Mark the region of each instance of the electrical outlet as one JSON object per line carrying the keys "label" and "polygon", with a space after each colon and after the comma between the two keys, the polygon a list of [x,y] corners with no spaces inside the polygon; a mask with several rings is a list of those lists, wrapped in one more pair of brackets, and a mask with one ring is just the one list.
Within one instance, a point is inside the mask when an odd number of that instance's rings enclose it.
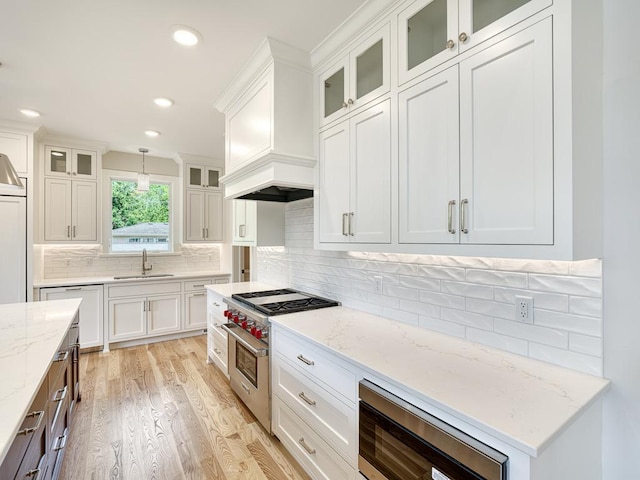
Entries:
{"label": "electrical outlet", "polygon": [[382,276],[374,276],[375,282],[375,288],[377,293],[382,293],[383,285],[383,280]]}
{"label": "electrical outlet", "polygon": [[524,296],[515,296],[515,319],[520,322],[532,324],[533,322],[533,298]]}

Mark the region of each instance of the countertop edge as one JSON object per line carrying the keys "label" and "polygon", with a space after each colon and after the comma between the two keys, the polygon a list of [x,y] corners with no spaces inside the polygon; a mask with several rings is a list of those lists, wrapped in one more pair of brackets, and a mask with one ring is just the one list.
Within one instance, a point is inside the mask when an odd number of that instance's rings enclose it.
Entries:
{"label": "countertop edge", "polygon": [[231,276],[231,273],[218,271],[205,271],[203,272],[178,272],[169,277],[160,277],[144,279],[137,278],[125,279],[120,279],[116,280],[113,276],[92,277],[59,278],[43,279],[33,282],[33,289],[84,285],[95,285],[118,284],[136,283],[156,281],[161,281],[182,280],[190,278],[211,277],[220,277]]}

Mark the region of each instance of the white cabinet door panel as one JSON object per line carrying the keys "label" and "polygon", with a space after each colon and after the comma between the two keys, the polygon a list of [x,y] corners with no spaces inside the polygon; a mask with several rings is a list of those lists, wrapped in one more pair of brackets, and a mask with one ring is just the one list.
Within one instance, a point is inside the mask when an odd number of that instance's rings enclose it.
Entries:
{"label": "white cabinet door panel", "polygon": [[352,117],[350,121],[351,145],[351,179],[350,210],[348,214],[352,215],[350,232],[351,240],[360,243],[389,243],[391,239],[391,206],[390,202],[391,190],[391,129],[390,100],[387,100]]}
{"label": "white cabinet door panel", "polygon": [[0,131],[0,153],[3,153],[8,156],[12,164],[17,172],[25,174],[28,173],[28,136],[25,134],[6,132]]}
{"label": "white cabinet door panel", "polygon": [[205,197],[204,192],[194,191],[187,190],[186,223],[185,241],[202,241],[204,237],[204,231]]}
{"label": "white cabinet door panel", "polygon": [[26,227],[27,217],[26,197],[0,196],[0,221],[2,225],[2,232],[0,236],[0,250],[2,254],[2,275],[0,275],[0,304],[25,302],[27,289],[26,278],[27,246],[27,231]]}
{"label": "white cabinet door panel", "polygon": [[222,193],[207,193],[206,198],[206,211],[207,215],[206,230],[206,241],[223,241],[223,223],[222,219],[223,215],[223,197]]}
{"label": "white cabinet door panel", "polygon": [[454,66],[400,93],[399,102],[399,243],[456,243],[460,240],[457,225],[457,209],[459,193],[459,125],[458,68]]}
{"label": "white cabinet door panel", "polygon": [[67,241],[71,240],[71,227],[72,223],[71,214],[71,202],[72,196],[71,181],[52,178],[45,178],[45,206],[44,210],[45,224],[45,240],[54,241]]}
{"label": "white cabinet door panel", "polygon": [[96,218],[97,206],[97,184],[93,182],[72,181],[72,239],[78,241],[97,241],[97,222]]}
{"label": "white cabinet door panel", "polygon": [[114,300],[109,301],[109,341],[115,341],[138,338],[146,335],[146,299],[136,298],[130,298],[132,299]]}
{"label": "white cabinet door panel", "polygon": [[188,329],[207,328],[207,298],[205,292],[185,293],[185,323],[184,328]]}
{"label": "white cabinet door panel", "polygon": [[148,304],[147,319],[148,325],[147,333],[151,335],[175,332],[181,330],[181,322],[180,295],[170,295],[172,296],[154,297],[148,297]]}
{"label": "white cabinet door panel", "polygon": [[460,64],[461,160],[461,198],[469,201],[465,216],[468,234],[461,234],[461,242],[480,244],[553,244],[553,125],[552,54],[551,18],[549,18],[471,57]]}
{"label": "white cabinet door panel", "polygon": [[345,121],[325,131],[320,134],[319,196],[319,221],[320,225],[319,238],[320,242],[347,242],[348,238],[345,234],[345,224],[343,215],[348,214],[349,210],[350,174],[349,146],[350,142],[349,129],[349,123]]}

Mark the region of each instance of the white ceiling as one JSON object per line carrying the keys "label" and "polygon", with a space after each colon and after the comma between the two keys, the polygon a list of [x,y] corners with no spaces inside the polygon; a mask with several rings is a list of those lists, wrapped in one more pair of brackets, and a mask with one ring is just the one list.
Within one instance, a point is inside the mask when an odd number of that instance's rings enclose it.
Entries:
{"label": "white ceiling", "polygon": [[[244,63],[267,35],[306,50],[312,49],[362,4],[363,0],[8,0],[1,0],[0,29],[0,119],[33,123],[44,127],[50,135],[104,142],[108,149],[137,152],[142,145],[150,149],[150,155],[174,156],[177,152],[224,159],[224,117],[214,107],[214,103]],[[172,26],[178,24],[191,26],[203,35],[200,45],[189,48],[178,45],[171,38]],[[175,106],[162,110],[151,102],[157,95],[175,99]],[[30,108],[43,113],[39,119],[28,120],[18,112],[18,108]],[[162,135],[155,139],[146,138],[144,131],[149,129],[160,131]]]}

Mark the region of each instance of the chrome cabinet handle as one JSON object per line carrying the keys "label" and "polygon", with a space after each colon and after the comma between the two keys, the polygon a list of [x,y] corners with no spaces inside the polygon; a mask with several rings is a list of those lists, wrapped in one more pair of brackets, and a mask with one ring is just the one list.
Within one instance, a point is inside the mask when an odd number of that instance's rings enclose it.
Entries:
{"label": "chrome cabinet handle", "polygon": [[353,105],[354,103],[354,102],[350,97],[347,102],[349,106],[350,105]]}
{"label": "chrome cabinet handle", "polygon": [[355,213],[351,212],[349,214],[349,234],[350,236],[354,236],[353,229],[353,220],[354,214]]}
{"label": "chrome cabinet handle", "polygon": [[317,450],[313,449],[307,445],[303,437],[301,437],[298,442],[300,443],[300,444],[305,450],[308,454],[312,455],[316,453],[316,451]]}
{"label": "chrome cabinet handle", "polygon": [[297,357],[297,359],[306,364],[310,366],[316,365],[315,364],[315,362],[306,358],[301,354],[300,353]]}
{"label": "chrome cabinet handle", "polygon": [[347,102],[343,102],[342,104],[342,108],[344,109],[348,108],[348,106]]}
{"label": "chrome cabinet handle", "polygon": [[458,37],[459,41],[462,43],[466,42],[467,41],[469,37],[467,33],[463,32],[461,32]]}
{"label": "chrome cabinet handle", "polygon": [[77,235],[77,226],[73,226],[73,230],[72,228],[73,233],[72,235],[74,239]]}
{"label": "chrome cabinet handle", "polygon": [[205,228],[202,228],[202,237],[204,240],[205,236]]}
{"label": "chrome cabinet handle", "polygon": [[451,39],[449,39],[446,43],[446,48],[450,50],[454,48],[455,44],[455,42]]}
{"label": "chrome cabinet handle", "polygon": [[469,203],[468,199],[462,199],[460,205],[460,229],[463,234],[468,234],[468,231],[466,223],[466,207]]}
{"label": "chrome cabinet handle", "polygon": [[52,401],[55,402],[61,402],[66,398],[67,392],[67,386],[64,387],[64,388],[57,390]]}
{"label": "chrome cabinet handle", "polygon": [[217,355],[221,355],[222,352],[216,348],[213,349],[213,350]]}
{"label": "chrome cabinet handle", "polygon": [[36,424],[32,427],[29,427],[18,431],[16,435],[26,435],[34,432],[38,430],[41,424],[45,414],[45,411],[35,411],[27,414],[24,419],[37,416]]}
{"label": "chrome cabinet handle", "polygon": [[455,234],[456,232],[455,228],[453,228],[453,210],[456,204],[456,200],[450,200],[448,204],[448,232],[451,234]]}
{"label": "chrome cabinet handle", "polygon": [[205,284],[196,284],[198,285],[193,285],[193,288],[204,288],[205,286]]}
{"label": "chrome cabinet handle", "polygon": [[43,465],[46,457],[46,454],[39,459],[38,465],[36,469],[30,470],[25,473],[25,477],[27,478],[34,477],[33,480],[40,480],[41,475],[40,475],[43,469]]}
{"label": "chrome cabinet handle", "polygon": [[316,405],[316,401],[310,399],[303,393],[305,392],[300,392],[298,395],[299,397],[309,405],[311,406],[315,406]]}
{"label": "chrome cabinet handle", "polygon": [[347,213],[343,213],[342,216],[342,235],[344,236],[348,236],[348,234],[345,227],[345,220],[347,219],[348,215]]}
{"label": "chrome cabinet handle", "polygon": [[57,353],[57,357],[54,360],[54,362],[59,362],[68,360],[69,352],[68,350],[66,351]]}
{"label": "chrome cabinet handle", "polygon": [[70,231],[71,227],[69,224],[67,227],[67,238],[71,238],[71,234]]}
{"label": "chrome cabinet handle", "polygon": [[209,238],[209,235],[208,228],[205,228],[206,233],[206,237],[204,238]]}
{"label": "chrome cabinet handle", "polygon": [[64,290],[69,291],[78,291],[82,290],[82,287],[76,287],[74,288],[67,288]]}
{"label": "chrome cabinet handle", "polygon": [[217,307],[220,307],[220,304],[216,302],[214,302],[213,305]]}
{"label": "chrome cabinet handle", "polygon": [[65,431],[62,435],[56,438],[56,446],[52,449],[55,451],[59,451],[65,448],[66,444],[67,432]]}
{"label": "chrome cabinet handle", "polygon": [[191,295],[194,297],[200,296],[204,296],[207,294],[204,292],[200,293],[195,293]]}

